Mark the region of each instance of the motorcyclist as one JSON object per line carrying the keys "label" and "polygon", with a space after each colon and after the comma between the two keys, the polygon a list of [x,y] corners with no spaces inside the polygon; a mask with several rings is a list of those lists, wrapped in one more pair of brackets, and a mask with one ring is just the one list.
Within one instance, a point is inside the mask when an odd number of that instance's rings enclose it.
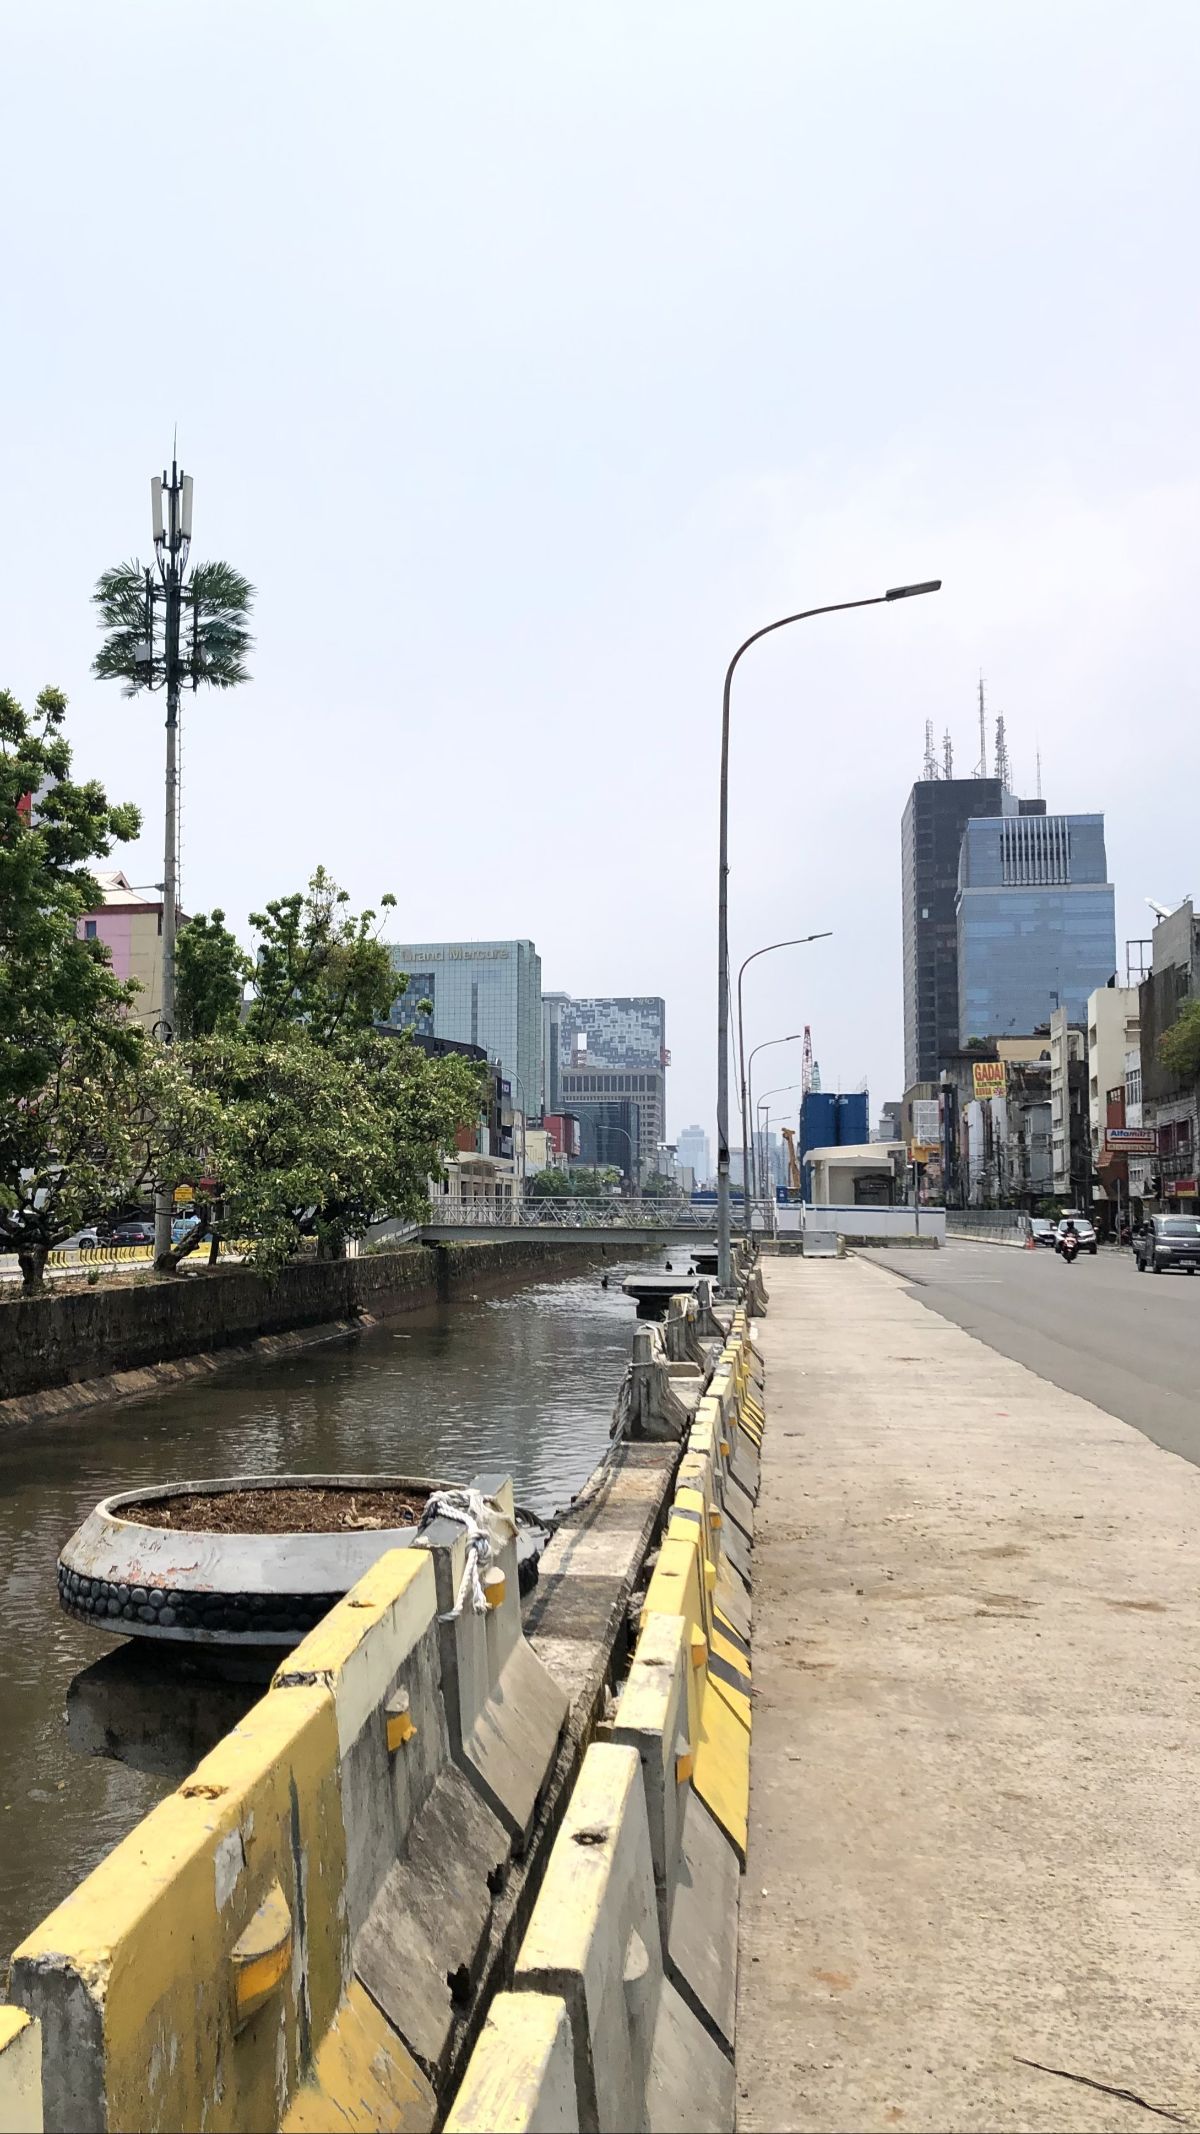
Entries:
{"label": "motorcyclist", "polygon": [[1079,1241],[1073,1220],[1069,1219],[1065,1223],[1061,1249],[1062,1254],[1069,1262],[1074,1260],[1079,1248]]}

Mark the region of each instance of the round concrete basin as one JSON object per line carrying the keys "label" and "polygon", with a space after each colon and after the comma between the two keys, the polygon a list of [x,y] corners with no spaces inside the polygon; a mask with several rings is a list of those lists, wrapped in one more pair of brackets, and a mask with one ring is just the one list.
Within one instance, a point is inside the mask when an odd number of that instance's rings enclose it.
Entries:
{"label": "round concrete basin", "polygon": [[[66,1612],[109,1633],[204,1645],[286,1647],[296,1644],[384,1552],[413,1542],[422,1503],[436,1484],[397,1476],[246,1476],[164,1485],[112,1495],[101,1502],[66,1543],[58,1563],[58,1597]],[[176,1523],[187,1516],[179,1500],[244,1496],[248,1493],[319,1492],[335,1503],[345,1491],[349,1518],[356,1517],[351,1499],[397,1490],[419,1499],[410,1524],[341,1526],[334,1531],[277,1531],[275,1519],[264,1519],[264,1531],[223,1531]],[[146,1512],[176,1506],[170,1525],[153,1523]]]}

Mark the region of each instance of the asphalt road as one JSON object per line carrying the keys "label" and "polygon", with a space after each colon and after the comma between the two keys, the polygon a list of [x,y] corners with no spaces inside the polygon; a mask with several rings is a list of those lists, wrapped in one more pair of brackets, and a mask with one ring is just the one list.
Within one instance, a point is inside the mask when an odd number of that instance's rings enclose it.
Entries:
{"label": "asphalt road", "polygon": [[951,1241],[940,1251],[872,1250],[861,1255],[902,1275],[922,1304],[1053,1383],[1083,1397],[1141,1431],[1155,1443],[1200,1466],[1200,1277],[1137,1275],[1131,1252],[1107,1248],[1068,1267],[1048,1248],[1031,1252],[975,1242]]}

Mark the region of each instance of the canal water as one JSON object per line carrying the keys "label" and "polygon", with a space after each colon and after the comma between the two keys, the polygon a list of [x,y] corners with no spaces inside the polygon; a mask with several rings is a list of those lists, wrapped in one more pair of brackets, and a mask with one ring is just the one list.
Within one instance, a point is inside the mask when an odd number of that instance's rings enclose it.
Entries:
{"label": "canal water", "polygon": [[[60,1547],[97,1500],[113,1490],[170,1480],[271,1472],[393,1472],[464,1482],[480,1471],[511,1471],[518,1502],[544,1514],[567,1502],[606,1448],[614,1402],[630,1353],[635,1311],[619,1287],[627,1267],[611,1263],[584,1274],[392,1319],[354,1342],[310,1350],[284,1364],[236,1369],[156,1395],[6,1432],[0,1439],[0,1593],[4,1596],[0,1656],[0,1984],[13,1946],[174,1783],[181,1738],[193,1762],[256,1695],[253,1685],[215,1686],[173,1657],[168,1664],[68,1619],[56,1605],[55,1566]],[[137,1759],[131,1763],[99,1752],[107,1745]],[[638,1267],[664,1265],[661,1252]]]}

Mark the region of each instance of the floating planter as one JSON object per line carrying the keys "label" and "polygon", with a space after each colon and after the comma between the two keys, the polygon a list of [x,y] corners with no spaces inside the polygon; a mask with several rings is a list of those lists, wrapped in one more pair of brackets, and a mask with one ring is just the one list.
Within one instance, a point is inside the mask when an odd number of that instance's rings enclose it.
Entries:
{"label": "floating planter", "polygon": [[158,1486],[111,1496],[100,1503],[66,1544],[58,1563],[59,1599],[66,1612],[112,1634],[210,1645],[288,1647],[298,1642],[384,1552],[411,1544],[434,1483],[404,1477],[296,1475],[277,1477],[245,1476]]}

